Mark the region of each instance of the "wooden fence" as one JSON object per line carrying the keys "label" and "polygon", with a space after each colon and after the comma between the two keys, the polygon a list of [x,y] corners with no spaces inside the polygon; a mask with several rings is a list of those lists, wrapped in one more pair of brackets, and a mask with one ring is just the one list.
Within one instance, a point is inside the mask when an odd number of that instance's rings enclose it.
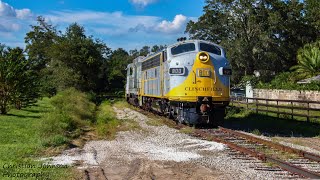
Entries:
{"label": "wooden fence", "polygon": [[[238,106],[255,111],[256,113],[260,112],[273,113],[277,114],[278,119],[280,115],[280,114],[292,116],[291,117],[292,120],[295,116],[298,117],[305,117],[309,123],[310,119],[316,119],[316,121],[320,122],[320,108],[315,108],[310,106],[313,105],[320,105],[320,101],[314,101],[294,100],[272,99],[257,98],[237,97],[235,98],[231,98],[231,105],[234,106]],[[299,111],[299,113],[298,113],[294,111]]]}

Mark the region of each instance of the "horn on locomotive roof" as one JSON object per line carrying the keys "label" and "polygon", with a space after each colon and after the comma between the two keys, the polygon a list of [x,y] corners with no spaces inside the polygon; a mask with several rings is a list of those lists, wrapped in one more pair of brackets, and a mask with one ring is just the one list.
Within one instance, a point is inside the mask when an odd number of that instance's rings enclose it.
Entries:
{"label": "horn on locomotive roof", "polygon": [[183,41],[184,41],[188,38],[184,37],[179,38],[177,40],[178,42]]}

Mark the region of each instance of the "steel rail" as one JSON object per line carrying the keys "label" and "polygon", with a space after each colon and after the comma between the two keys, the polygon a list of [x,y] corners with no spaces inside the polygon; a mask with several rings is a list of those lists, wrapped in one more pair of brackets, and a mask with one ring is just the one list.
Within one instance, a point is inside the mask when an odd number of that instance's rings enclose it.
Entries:
{"label": "steel rail", "polygon": [[315,154],[311,153],[301,150],[293,148],[277,143],[266,140],[249,135],[239,132],[229,129],[221,127],[219,127],[219,129],[225,132],[248,139],[254,142],[263,144],[286,152],[293,153],[308,159],[315,161],[320,162],[320,156]]}
{"label": "steel rail", "polygon": [[315,173],[299,167],[287,162],[278,159],[259,152],[253,151],[247,148],[239,146],[234,143],[215,137],[209,133],[200,130],[196,130],[198,131],[195,131],[195,134],[201,137],[203,137],[209,140],[210,140],[222,143],[228,146],[228,147],[249,155],[254,157],[264,162],[269,162],[274,163],[281,168],[294,174],[298,174],[302,176],[307,178],[320,179],[320,174]]}

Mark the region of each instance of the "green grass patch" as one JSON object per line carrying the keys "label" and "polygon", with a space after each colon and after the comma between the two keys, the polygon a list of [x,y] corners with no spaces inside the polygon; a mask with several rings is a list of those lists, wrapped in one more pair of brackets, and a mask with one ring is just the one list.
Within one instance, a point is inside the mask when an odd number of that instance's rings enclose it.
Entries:
{"label": "green grass patch", "polygon": [[106,137],[109,139],[113,139],[115,136],[117,131],[117,127],[122,123],[116,118],[116,115],[112,108],[111,103],[108,101],[104,101],[106,102],[102,102],[98,110],[97,115],[96,130],[99,137]]}
{"label": "green grass patch", "polygon": [[46,148],[43,146],[42,141],[44,137],[40,134],[43,127],[42,118],[48,113],[52,111],[52,106],[47,98],[42,99],[34,106],[18,110],[13,109],[8,112],[8,115],[0,115],[0,179],[37,179],[31,176],[38,176],[38,179],[70,179],[72,175],[71,171],[71,167],[65,168],[40,168],[42,163],[44,163],[38,160],[43,156],[43,152]]}
{"label": "green grass patch", "polygon": [[91,124],[95,121],[95,112],[96,108],[95,104],[90,101],[87,95],[72,88],[61,92],[49,100],[53,110],[45,114],[42,119],[42,123],[41,134],[44,138],[42,142],[44,146],[51,147],[49,146],[57,147],[69,143],[71,139],[77,138],[83,133],[83,129],[87,128]]}
{"label": "green grass patch", "polygon": [[[285,118],[279,118],[259,113],[257,114],[249,110],[240,109],[238,113],[231,113],[227,112],[227,116],[225,120],[224,126],[230,128],[237,129],[249,132],[254,132],[265,135],[270,136],[275,136],[296,137],[315,137],[319,135],[320,131],[320,124],[311,122],[301,121],[297,121]],[[237,108],[236,106],[232,108]]]}
{"label": "green grass patch", "polygon": [[[287,114],[281,114],[281,112],[288,113],[299,114],[304,115],[308,115],[308,111],[307,110],[303,110],[295,109],[292,110],[288,108],[281,108],[281,106],[280,104],[279,107],[280,108],[274,107],[258,106],[259,110],[265,110],[279,112],[279,118],[288,119],[290,119],[298,121],[307,121],[307,117],[293,116],[293,119],[292,119],[291,115]],[[255,109],[257,108],[255,104],[256,103],[249,103],[248,105],[244,104],[237,103],[235,102],[236,103],[231,103],[230,113],[232,113],[232,109],[238,108],[251,109]],[[274,117],[278,117],[277,113],[270,112],[266,112],[258,111],[258,113],[263,114]],[[320,116],[320,112],[318,111],[310,110],[309,112],[309,116]],[[320,121],[319,118],[310,118],[310,122],[319,123],[320,125]],[[295,107],[304,107],[301,105],[302,106],[294,105],[292,106]],[[292,105],[282,105],[283,106],[288,106],[290,107]],[[255,110],[251,110],[255,112],[257,111]],[[264,103],[266,102],[262,102],[260,103]]]}
{"label": "green grass patch", "polygon": [[123,109],[125,107],[130,107],[128,106],[130,105],[123,101],[117,101],[113,103],[109,101],[103,101],[99,107],[97,114],[97,118],[96,129],[97,133],[100,138],[105,138],[110,140],[115,138],[117,132],[122,131],[136,130],[140,130],[142,129],[137,122],[131,119],[124,119],[120,120],[116,118],[116,115],[114,111],[112,106],[115,106],[119,108],[119,109]]}
{"label": "green grass patch", "polygon": [[253,129],[255,130],[251,131],[251,133],[259,136],[261,135],[261,131],[260,133],[259,129]]}
{"label": "green grass patch", "polygon": [[133,107],[133,106],[129,104],[129,103],[122,99],[118,100],[116,100],[113,105],[118,108],[122,109],[125,108],[129,108]]}

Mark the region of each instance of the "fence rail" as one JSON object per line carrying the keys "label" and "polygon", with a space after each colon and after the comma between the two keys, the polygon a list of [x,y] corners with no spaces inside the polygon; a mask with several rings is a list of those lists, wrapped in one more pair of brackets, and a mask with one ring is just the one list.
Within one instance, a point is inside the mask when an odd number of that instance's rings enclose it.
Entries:
{"label": "fence rail", "polygon": [[[317,122],[320,118],[320,102],[318,101],[314,101],[294,100],[274,99],[256,98],[238,97],[234,97],[236,98],[231,98],[231,105],[234,106],[238,106],[255,111],[256,113],[261,112],[272,113],[277,114],[278,119],[281,114],[286,115],[290,115],[292,120],[295,117],[303,117],[307,118],[307,121],[310,122],[310,119],[317,119]],[[299,113],[298,113],[294,111],[299,111]]]}

